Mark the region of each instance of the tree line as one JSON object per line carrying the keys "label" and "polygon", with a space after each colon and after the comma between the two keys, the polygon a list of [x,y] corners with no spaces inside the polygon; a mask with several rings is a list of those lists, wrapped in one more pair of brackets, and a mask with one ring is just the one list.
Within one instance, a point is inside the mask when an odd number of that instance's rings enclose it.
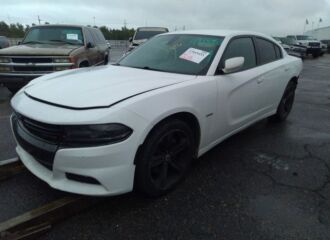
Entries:
{"label": "tree line", "polygon": [[[19,23],[13,24],[9,24],[9,25],[5,22],[4,21],[0,21],[0,36],[5,36],[9,38],[23,38],[26,32],[29,30],[31,26],[35,26],[36,24],[29,25],[25,25],[25,26]],[[123,27],[120,29],[112,29],[105,26],[98,27],[104,35],[104,37],[108,40],[128,40],[129,37],[133,36],[135,31],[134,28],[131,28]],[[97,28],[97,25],[93,27]]]}

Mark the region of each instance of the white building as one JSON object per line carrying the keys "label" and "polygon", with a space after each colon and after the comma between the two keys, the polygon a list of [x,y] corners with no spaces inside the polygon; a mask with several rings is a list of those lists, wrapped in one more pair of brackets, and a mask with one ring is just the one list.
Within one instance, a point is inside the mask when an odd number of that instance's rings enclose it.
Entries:
{"label": "white building", "polygon": [[314,30],[308,31],[307,30],[306,35],[312,36],[319,40],[330,40],[330,25],[329,27],[325,27],[316,29]]}

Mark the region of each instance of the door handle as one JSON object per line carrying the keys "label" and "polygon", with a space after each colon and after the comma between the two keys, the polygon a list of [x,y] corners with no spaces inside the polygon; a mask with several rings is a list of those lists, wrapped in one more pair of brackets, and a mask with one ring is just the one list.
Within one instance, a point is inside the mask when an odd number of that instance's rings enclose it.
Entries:
{"label": "door handle", "polygon": [[262,78],[258,78],[257,81],[258,84],[260,84],[266,79]]}
{"label": "door handle", "polygon": [[284,71],[287,72],[291,69],[288,68],[285,68]]}

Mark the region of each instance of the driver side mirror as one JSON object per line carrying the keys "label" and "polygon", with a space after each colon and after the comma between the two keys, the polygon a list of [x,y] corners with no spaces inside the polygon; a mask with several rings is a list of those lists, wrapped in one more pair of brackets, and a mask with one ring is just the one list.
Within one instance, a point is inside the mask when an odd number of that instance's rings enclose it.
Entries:
{"label": "driver side mirror", "polygon": [[18,40],[17,45],[21,45],[21,41],[19,41]]}
{"label": "driver side mirror", "polygon": [[88,48],[94,48],[94,45],[90,42],[88,42],[86,46]]}
{"label": "driver side mirror", "polygon": [[236,58],[231,58],[226,60],[224,66],[225,67],[221,70],[226,74],[231,73],[239,70],[243,67],[245,60],[245,58],[243,57],[234,57]]}
{"label": "driver side mirror", "polygon": [[129,37],[128,41],[131,42],[133,41],[133,38],[131,37]]}

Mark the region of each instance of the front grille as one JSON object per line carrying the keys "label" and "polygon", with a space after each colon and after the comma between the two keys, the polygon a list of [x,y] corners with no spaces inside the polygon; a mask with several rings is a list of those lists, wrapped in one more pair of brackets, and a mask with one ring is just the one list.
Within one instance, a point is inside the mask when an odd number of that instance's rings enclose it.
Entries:
{"label": "front grille", "polygon": [[49,72],[54,70],[54,68],[53,67],[49,67],[31,66],[32,67],[28,66],[29,67],[23,66],[15,66],[13,67],[14,71],[21,72]]}
{"label": "front grille", "polygon": [[309,46],[314,47],[320,47],[320,43],[315,42],[311,42],[310,41]]}
{"label": "front grille", "polygon": [[24,57],[18,58],[13,57],[12,60],[12,62],[17,63],[51,63],[53,62],[52,58],[28,58]]}
{"label": "front grille", "polygon": [[28,118],[17,113],[16,114],[20,122],[26,129],[26,130],[34,136],[47,142],[55,144],[59,144],[61,139],[63,135],[63,129],[61,126],[48,124],[39,122]]}
{"label": "front grille", "polygon": [[58,148],[58,145],[45,142],[37,138],[32,134],[29,131],[25,126],[19,119],[17,116],[13,116],[12,121],[13,131],[16,139],[21,147],[27,152],[33,156],[36,161],[50,170],[52,170],[55,154]]}

